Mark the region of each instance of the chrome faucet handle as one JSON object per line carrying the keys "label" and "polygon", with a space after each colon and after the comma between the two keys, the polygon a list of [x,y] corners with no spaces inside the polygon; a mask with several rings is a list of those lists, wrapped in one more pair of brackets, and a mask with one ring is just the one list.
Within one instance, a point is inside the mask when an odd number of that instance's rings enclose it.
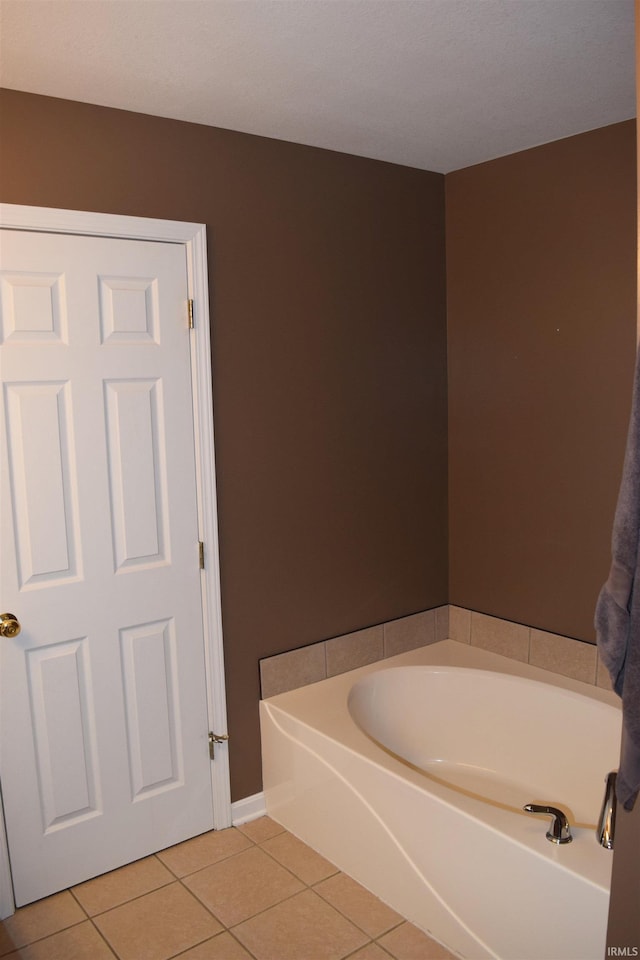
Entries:
{"label": "chrome faucet handle", "polygon": [[546,805],[528,804],[523,807],[523,810],[529,813],[540,814],[548,814],[553,818],[549,829],[546,834],[546,838],[551,842],[559,844],[564,844],[572,841],[572,837],[569,822],[566,815],[563,811],[556,807]]}

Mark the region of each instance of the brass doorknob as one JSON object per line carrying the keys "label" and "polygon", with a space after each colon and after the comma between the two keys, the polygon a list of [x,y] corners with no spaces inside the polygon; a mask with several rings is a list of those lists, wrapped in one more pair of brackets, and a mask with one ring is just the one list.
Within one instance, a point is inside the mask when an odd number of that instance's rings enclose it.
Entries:
{"label": "brass doorknob", "polygon": [[15,616],[10,613],[2,613],[0,616],[0,636],[7,638],[12,638],[18,635],[21,630],[21,625]]}

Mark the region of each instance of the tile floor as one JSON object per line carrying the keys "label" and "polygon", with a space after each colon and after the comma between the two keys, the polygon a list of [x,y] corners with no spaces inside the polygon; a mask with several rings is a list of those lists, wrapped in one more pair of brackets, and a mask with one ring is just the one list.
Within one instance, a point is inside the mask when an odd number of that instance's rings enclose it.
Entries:
{"label": "tile floor", "polygon": [[266,816],[239,827],[208,833],[23,908],[0,925],[0,956],[5,960],[243,960],[447,960],[454,956]]}

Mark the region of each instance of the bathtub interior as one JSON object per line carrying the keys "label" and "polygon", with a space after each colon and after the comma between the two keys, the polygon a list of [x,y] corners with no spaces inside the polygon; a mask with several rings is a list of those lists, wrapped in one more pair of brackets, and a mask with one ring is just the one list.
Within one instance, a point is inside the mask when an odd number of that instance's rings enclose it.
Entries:
{"label": "bathtub interior", "polygon": [[[377,671],[353,683],[348,696],[348,710],[358,726],[381,746],[440,782],[480,799],[519,811],[528,801],[563,807],[573,825],[595,828],[603,792],[603,781],[616,760],[611,748],[620,741],[620,712],[612,705],[585,697],[582,693],[519,676],[455,666],[397,666]],[[455,709],[455,723],[449,719]]]}

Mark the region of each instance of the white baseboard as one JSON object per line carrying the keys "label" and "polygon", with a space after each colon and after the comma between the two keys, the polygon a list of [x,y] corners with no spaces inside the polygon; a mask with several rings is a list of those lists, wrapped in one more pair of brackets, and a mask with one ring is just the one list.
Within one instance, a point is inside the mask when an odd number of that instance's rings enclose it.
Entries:
{"label": "white baseboard", "polygon": [[232,825],[237,826],[249,822],[262,816],[266,815],[266,809],[264,793],[261,792],[232,803],[231,807]]}

